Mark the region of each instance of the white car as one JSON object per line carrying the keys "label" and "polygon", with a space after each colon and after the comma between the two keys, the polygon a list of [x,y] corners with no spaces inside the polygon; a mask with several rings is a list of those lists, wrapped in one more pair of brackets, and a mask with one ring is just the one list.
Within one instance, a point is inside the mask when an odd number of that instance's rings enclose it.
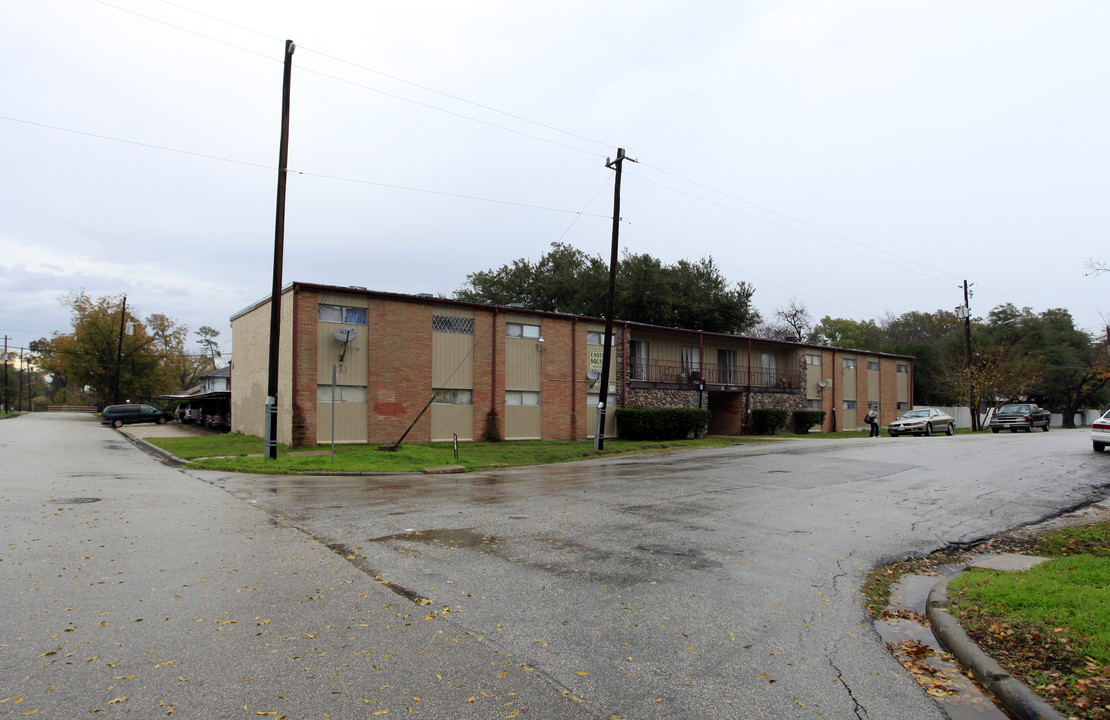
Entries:
{"label": "white car", "polygon": [[1094,452],[1102,452],[1110,443],[1110,409],[1092,424],[1092,433],[1091,433],[1093,448]]}
{"label": "white car", "polygon": [[906,434],[929,436],[941,432],[950,435],[954,435],[954,418],[943,411],[933,408],[925,408],[906,412],[897,419],[889,424],[888,431],[891,437]]}

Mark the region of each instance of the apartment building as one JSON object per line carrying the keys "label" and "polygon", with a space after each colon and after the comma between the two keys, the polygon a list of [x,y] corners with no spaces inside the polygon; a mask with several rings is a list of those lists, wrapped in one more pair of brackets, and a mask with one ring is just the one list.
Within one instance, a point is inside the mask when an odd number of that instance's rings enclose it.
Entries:
{"label": "apartment building", "polygon": [[[293,282],[282,290],[277,408],[278,442],[300,446],[331,442],[335,442],[382,444],[396,442],[407,432],[406,442],[591,438],[595,436],[606,323],[602,319],[344,287]],[[883,424],[911,405],[913,358],[616,321],[614,328],[608,392],[608,407],[703,407],[711,410],[710,434],[743,434],[749,426],[753,408],[826,409],[825,430],[860,428],[871,404],[879,404]],[[262,436],[268,371],[270,301],[269,297],[233,315],[232,431]],[[605,437],[617,436],[615,412],[606,413]]]}

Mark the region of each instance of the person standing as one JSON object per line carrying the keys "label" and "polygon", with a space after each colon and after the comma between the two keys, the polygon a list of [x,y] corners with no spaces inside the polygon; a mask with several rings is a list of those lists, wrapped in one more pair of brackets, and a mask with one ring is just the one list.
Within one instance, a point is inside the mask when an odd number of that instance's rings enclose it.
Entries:
{"label": "person standing", "polygon": [[878,414],[878,409],[877,405],[871,405],[870,409],[867,415],[867,421],[870,427],[869,437],[880,437]]}

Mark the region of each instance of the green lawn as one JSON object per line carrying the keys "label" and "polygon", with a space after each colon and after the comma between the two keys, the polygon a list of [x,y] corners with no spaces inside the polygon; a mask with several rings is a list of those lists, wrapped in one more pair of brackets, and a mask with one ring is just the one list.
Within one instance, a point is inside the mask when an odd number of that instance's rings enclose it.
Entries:
{"label": "green lawn", "polygon": [[263,445],[261,438],[237,434],[215,436],[192,438],[152,438],[148,441],[180,458],[193,461],[197,468],[254,473],[294,474],[312,472],[417,472],[429,467],[459,465],[469,472],[495,468],[554,463],[593,458],[734,445],[747,442],[772,442],[787,436],[752,438],[709,438],[694,440],[647,442],[606,440],[602,452],[595,451],[592,441],[476,442],[460,443],[456,460],[452,443],[405,443],[397,452],[386,452],[367,445],[336,445],[333,465],[329,445],[295,449],[279,444],[277,458],[272,460],[247,455],[262,455]]}
{"label": "green lawn", "polygon": [[948,595],[960,622],[985,650],[1071,717],[1102,718],[1110,696],[1110,550],[1110,522],[1057,531],[1040,538],[1033,552],[1052,559],[1022,573],[973,569],[951,581]]}

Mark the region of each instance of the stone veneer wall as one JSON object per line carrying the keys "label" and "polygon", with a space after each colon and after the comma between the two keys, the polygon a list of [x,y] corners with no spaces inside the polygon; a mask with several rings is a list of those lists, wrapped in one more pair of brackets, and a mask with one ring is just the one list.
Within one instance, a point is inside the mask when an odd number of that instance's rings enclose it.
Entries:
{"label": "stone veneer wall", "polygon": [[[624,407],[631,408],[698,408],[698,390],[668,389],[650,389],[628,388]],[[702,398],[702,407],[706,407],[706,398]]]}

